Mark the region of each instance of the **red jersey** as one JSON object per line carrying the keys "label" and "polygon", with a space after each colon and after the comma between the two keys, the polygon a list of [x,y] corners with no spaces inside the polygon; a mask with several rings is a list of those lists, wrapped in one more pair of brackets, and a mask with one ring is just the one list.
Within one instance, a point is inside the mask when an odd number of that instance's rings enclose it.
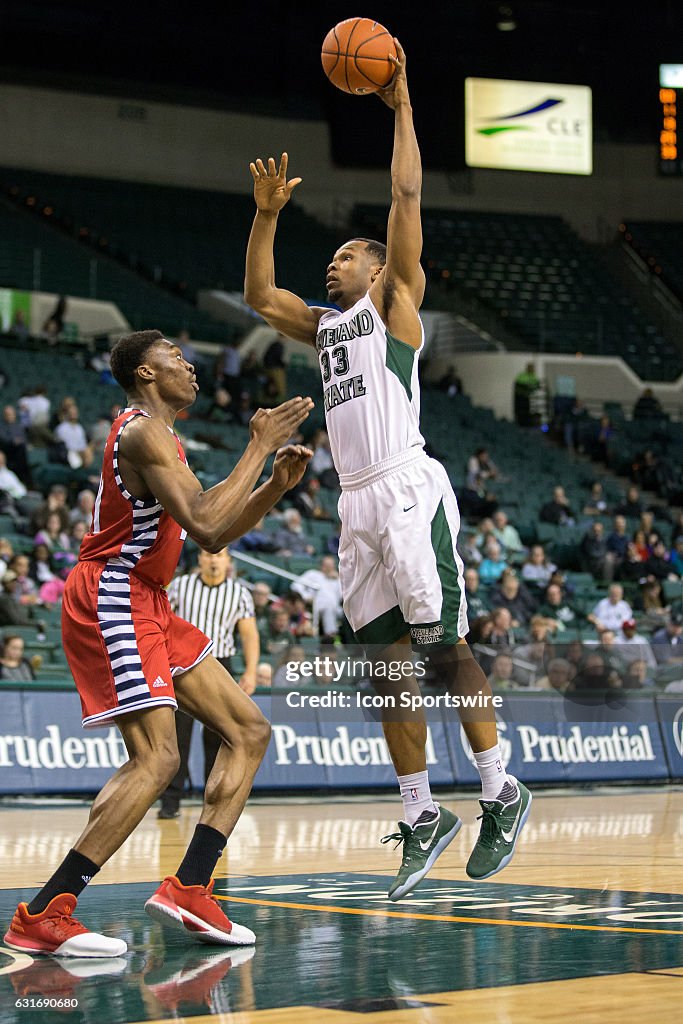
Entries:
{"label": "red jersey", "polygon": [[[126,407],[114,421],[104,449],[102,472],[92,518],[91,528],[82,541],[78,561],[107,563],[111,569],[117,568],[136,576],[152,586],[167,586],[175,573],[186,533],[154,498],[140,499],[133,497],[125,487],[120,474],[118,455],[122,433],[129,422],[139,416],[150,417],[146,411]],[[187,460],[177,435],[169,428],[176,441],[179,459],[186,465]]]}

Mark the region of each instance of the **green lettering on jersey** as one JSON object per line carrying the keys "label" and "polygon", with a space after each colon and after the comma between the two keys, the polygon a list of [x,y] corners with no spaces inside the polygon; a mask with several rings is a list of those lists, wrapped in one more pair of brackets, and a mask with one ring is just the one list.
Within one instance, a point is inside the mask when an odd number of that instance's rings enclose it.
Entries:
{"label": "green lettering on jersey", "polygon": [[406,392],[409,401],[412,401],[411,379],[416,351],[413,347],[390,334],[387,329],[386,334],[387,348],[385,362],[386,367],[398,377]]}

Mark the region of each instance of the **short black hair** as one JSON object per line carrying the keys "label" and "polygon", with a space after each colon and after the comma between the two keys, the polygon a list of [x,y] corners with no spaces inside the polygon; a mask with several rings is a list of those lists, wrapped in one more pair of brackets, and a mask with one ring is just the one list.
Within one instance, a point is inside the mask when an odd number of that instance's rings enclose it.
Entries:
{"label": "short black hair", "polygon": [[133,391],[136,385],[136,370],[143,363],[149,349],[158,341],[164,339],[163,333],[157,330],[143,330],[121,337],[112,348],[110,368],[113,376],[126,393]]}
{"label": "short black hair", "polygon": [[367,238],[358,237],[350,240],[356,242],[361,242],[366,243],[366,250],[371,257],[373,257],[373,261],[379,263],[382,267],[386,265],[387,251],[386,245],[376,240]]}

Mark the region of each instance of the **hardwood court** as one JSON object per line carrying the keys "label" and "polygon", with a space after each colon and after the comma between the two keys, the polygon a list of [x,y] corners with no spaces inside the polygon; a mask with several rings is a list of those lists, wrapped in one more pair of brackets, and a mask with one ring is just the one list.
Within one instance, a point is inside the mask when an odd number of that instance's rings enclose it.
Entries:
{"label": "hardwood court", "polygon": [[[196,1023],[221,1020],[233,1024],[338,1024],[359,1021],[405,1024],[451,1024],[487,1019],[500,1022],[629,1021],[677,1017],[683,993],[683,790],[672,788],[580,794],[539,794],[513,864],[492,880],[472,884],[463,867],[476,836],[478,804],[471,797],[447,799],[465,819],[464,828],[423,885],[398,905],[387,902],[385,890],[399,855],[377,840],[395,829],[396,800],[251,802],[218,868],[216,890],[236,919],[254,929],[259,941],[254,951],[197,946],[180,934],[165,933],[143,913],[143,903],[160,878],[176,869],[197,818],[197,807],[184,808],[181,819],[158,822],[154,810],[82,897],[78,913],[90,926],[127,939],[127,957],[101,962],[26,958],[0,951],[0,1024],[22,1021],[34,999],[33,1019],[123,1024],[179,1019]],[[0,809],[1,916],[4,926],[18,899],[27,898],[65,853],[86,819],[86,806],[54,806]],[[35,999],[53,1000],[39,1019]],[[58,999],[78,1001],[78,1007],[55,1008]]]}

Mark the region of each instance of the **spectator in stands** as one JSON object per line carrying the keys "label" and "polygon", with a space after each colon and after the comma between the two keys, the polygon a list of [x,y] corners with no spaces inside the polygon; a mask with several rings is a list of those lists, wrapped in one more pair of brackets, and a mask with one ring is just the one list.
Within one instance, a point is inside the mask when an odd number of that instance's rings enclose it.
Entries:
{"label": "spectator in stands", "polygon": [[510,648],[514,647],[515,641],[515,635],[513,629],[511,613],[505,608],[495,608],[491,616],[492,622],[492,627],[488,635],[487,643],[496,646],[502,646],[506,648]]}
{"label": "spectator in stands", "polygon": [[489,516],[497,507],[497,500],[494,494],[489,492],[489,481],[496,479],[499,475],[498,467],[493,463],[486,448],[481,446],[467,461],[466,474],[466,483],[461,496],[461,503],[464,507],[465,515],[476,516]]}
{"label": "spectator in stands", "polygon": [[231,339],[222,349],[217,360],[215,377],[216,387],[224,387],[230,395],[233,403],[237,402],[240,389],[240,379],[241,357],[236,339]]}
{"label": "spectator in stands", "polygon": [[468,621],[471,625],[473,621],[487,614],[489,610],[488,603],[482,596],[479,589],[480,584],[479,573],[474,567],[465,568],[464,576],[467,604]]}
{"label": "spectator in stands", "polygon": [[247,427],[255,412],[250,391],[245,390],[240,392],[237,406],[233,413],[233,419],[236,424]]}
{"label": "spectator in stands", "polygon": [[12,323],[10,327],[9,334],[20,342],[25,342],[30,335],[29,327],[26,322],[25,311],[18,308],[15,312]]}
{"label": "spectator in stands", "polygon": [[556,583],[550,583],[546,590],[543,602],[538,609],[538,614],[544,618],[553,620],[559,623],[562,629],[568,628],[575,628],[580,623],[581,615],[567,599],[560,585]]}
{"label": "spectator in stands", "polygon": [[95,503],[95,495],[93,490],[85,489],[80,491],[77,497],[77,504],[71,511],[69,515],[69,519],[71,526],[78,522],[84,522],[89,529],[92,520],[92,516]]}
{"label": "spectator in stands", "polygon": [[547,675],[537,678],[534,688],[542,690],[550,690],[562,693],[566,691],[575,673],[575,667],[571,662],[564,658],[557,657],[550,660],[547,667]]}
{"label": "spectator in stands", "polygon": [[253,528],[233,543],[231,545],[231,550],[247,552],[273,552],[277,550],[278,546],[273,533],[268,532],[264,528],[264,517],[255,524]]}
{"label": "spectator in stands", "polygon": [[28,462],[27,439],[27,433],[25,425],[18,421],[16,409],[14,405],[6,405],[3,410],[0,426],[0,446],[6,457],[7,465],[25,484],[30,479]]}
{"label": "spectator in stands", "polygon": [[329,489],[336,489],[338,485],[338,477],[334,468],[328,434],[324,429],[320,428],[315,433],[311,445],[314,453],[310,463],[310,471],[319,479],[322,486]]}
{"label": "spectator in stands", "polygon": [[8,567],[8,565],[14,553],[11,543],[4,537],[0,537],[0,579],[2,578]]}
{"label": "spectator in stands", "polygon": [[616,560],[615,556],[608,550],[607,541],[604,535],[604,528],[601,521],[597,520],[592,523],[580,542],[579,549],[579,554],[581,569],[592,574],[596,579],[611,581],[614,575]]}
{"label": "spectator in stands", "polygon": [[216,387],[213,396],[212,403],[205,416],[208,420],[220,423],[232,423],[236,422],[235,413],[232,397],[226,388],[221,385]]}
{"label": "spectator in stands", "polygon": [[448,397],[453,397],[458,394],[463,394],[463,387],[461,378],[457,375],[455,365],[450,365],[447,371],[439,380],[437,386],[441,391],[445,392]]}
{"label": "spectator in stands", "polygon": [[653,634],[651,641],[656,660],[661,665],[683,662],[683,613],[673,612],[667,625]]}
{"label": "spectator in stands", "polygon": [[516,571],[510,568],[506,568],[500,578],[498,586],[494,589],[491,595],[491,605],[495,608],[506,608],[510,613],[512,620],[512,627],[516,629],[528,623],[536,608],[536,604],[526,588],[521,583]]}
{"label": "spectator in stands", "polygon": [[641,561],[644,563],[650,557],[650,550],[648,546],[647,537],[645,531],[641,529],[637,529],[634,533],[633,543]]}
{"label": "spectator in stands", "polygon": [[592,459],[608,464],[608,445],[615,432],[609,416],[603,414],[600,418],[596,435],[591,444],[590,453]]}
{"label": "spectator in stands", "polygon": [[534,544],[531,548],[526,560],[523,565],[521,571],[522,578],[525,583],[534,585],[541,588],[545,588],[548,584],[553,573],[557,568],[553,563],[549,561],[542,545],[538,544]]}
{"label": "spectator in stands", "polygon": [[603,515],[607,514],[607,503],[603,491],[603,487],[601,481],[595,481],[591,486],[590,495],[584,507],[583,514],[592,516]]}
{"label": "spectator in stands", "polygon": [[313,609],[314,632],[321,634],[321,643],[332,643],[339,632],[342,614],[342,597],[336,558],[327,555],[322,557],[319,568],[306,570],[292,585],[292,590],[299,594]]}
{"label": "spectator in stands", "polygon": [[630,541],[627,543],[626,556],[618,566],[616,571],[616,575],[618,579],[624,582],[638,582],[644,575],[644,561],[638,548],[634,542]]}
{"label": "spectator in stands", "polygon": [[3,638],[0,656],[0,677],[3,681],[22,682],[29,682],[35,679],[35,675],[32,664],[24,655],[24,640],[21,636],[9,634]]}
{"label": "spectator in stands", "polygon": [[39,603],[38,587],[30,575],[30,558],[24,554],[17,553],[12,557],[7,570],[15,574],[16,580],[13,596],[21,605],[33,605]]}
{"label": "spectator in stands", "polygon": [[313,630],[312,617],[307,608],[303,597],[294,590],[291,590],[273,606],[277,610],[285,610],[288,616],[289,630],[293,637],[308,637],[313,636]]}
{"label": "spectator in stands", "polygon": [[498,581],[507,567],[507,563],[503,554],[501,546],[492,536],[486,541],[484,556],[478,567],[479,576],[482,584],[489,585]]}
{"label": "spectator in stands", "polygon": [[552,500],[542,506],[539,517],[540,521],[558,525],[573,525],[575,520],[575,515],[566,496],[564,488],[560,485],[554,487]]}
{"label": "spectator in stands", "polygon": [[643,660],[651,671],[656,669],[656,660],[648,639],[638,632],[636,621],[628,618],[622,625],[621,630],[617,636],[618,650],[623,662],[627,665],[637,660]]}
{"label": "spectator in stands", "polygon": [[533,425],[533,418],[531,412],[531,398],[534,392],[540,388],[541,383],[536,373],[535,365],[530,362],[526,367],[514,380],[514,411],[515,421],[522,427]]}
{"label": "spectator in stands", "polygon": [[29,626],[34,624],[30,605],[21,603],[17,594],[18,580],[17,574],[12,570],[8,568],[2,578],[0,597],[0,626]]}
{"label": "spectator in stands", "polygon": [[645,660],[636,659],[627,664],[626,671],[623,680],[624,689],[637,689],[655,687],[655,682],[650,669]]}
{"label": "spectator in stands", "polygon": [[[258,582],[254,586],[251,592],[254,608],[254,615],[257,629],[260,634],[266,630],[269,624],[270,608],[272,598],[268,584],[264,582]],[[230,547],[234,548],[235,544]]]}
{"label": "spectator in stands", "polygon": [[266,376],[267,382],[273,386],[273,395],[276,400],[275,405],[285,401],[287,390],[287,378],[286,373],[284,335],[278,334],[275,340],[268,347],[263,354],[263,366]]}
{"label": "spectator in stands", "polygon": [[44,583],[56,578],[51,558],[50,550],[46,544],[41,543],[34,546],[29,571],[31,577],[39,587]]}
{"label": "spectator in stands", "polygon": [[40,384],[24,392],[18,401],[17,405],[21,421],[27,429],[28,438],[31,443],[43,446],[51,441],[52,435],[49,427],[51,404],[47,394],[47,388],[45,384]]}
{"label": "spectator in stands", "polygon": [[27,493],[27,489],[15,472],[8,468],[5,452],[0,450],[0,492],[8,497],[12,501],[8,503],[2,502],[0,510],[8,505],[12,506],[14,501],[18,501],[25,497]]}
{"label": "spectator in stands", "polygon": [[679,511],[672,525],[670,543],[671,547],[674,547],[678,539],[683,536],[683,511]]}
{"label": "spectator in stands", "polygon": [[296,488],[292,496],[293,503],[304,518],[330,521],[332,517],[323,505],[320,499],[320,481],[314,476],[308,475],[300,487]]}
{"label": "spectator in stands", "polygon": [[265,630],[260,631],[261,650],[271,656],[281,654],[293,644],[293,634],[290,628],[290,619],[288,610],[283,607],[271,609],[268,619],[268,624]]}
{"label": "spectator in stands", "polygon": [[657,539],[653,545],[651,555],[645,562],[643,566],[645,574],[660,580],[675,580],[679,577],[672,564],[664,543],[661,539]]}
{"label": "spectator in stands", "polygon": [[514,678],[514,669],[512,657],[507,653],[500,653],[494,658],[491,672],[488,677],[488,681],[491,687],[494,692],[501,690],[515,688],[517,684]]}
{"label": "spectator in stands", "polygon": [[110,408],[109,413],[101,413],[89,431],[90,441],[94,452],[98,457],[102,456],[105,444],[111,429],[112,424],[118,416],[121,409],[120,403],[116,402]]}
{"label": "spectator in stands", "polygon": [[618,583],[612,583],[609,587],[607,597],[603,598],[595,605],[589,618],[600,632],[607,630],[618,631],[625,620],[633,619],[633,613],[630,604],[623,598],[623,587]]}
{"label": "spectator in stands", "polygon": [[640,492],[637,486],[628,486],[625,499],[615,508],[615,514],[621,515],[629,518],[639,518],[643,511],[643,505],[640,498]]}
{"label": "spectator in stands", "polygon": [[478,523],[475,538],[475,543],[480,550],[484,549],[489,538],[498,539],[495,535],[493,519],[490,517],[485,517]]}
{"label": "spectator in stands", "polygon": [[333,528],[334,532],[327,536],[324,543],[324,548],[325,552],[338,557],[339,547],[341,532],[341,525],[338,521]]}
{"label": "spectator in stands", "polygon": [[634,404],[632,416],[634,420],[648,419],[661,417],[663,413],[661,404],[654,394],[652,388],[647,387]]}
{"label": "spectator in stands", "polygon": [[88,530],[88,528],[83,520],[80,520],[72,525],[69,535],[71,552],[76,556],[78,555],[83,540]]}
{"label": "spectator in stands", "polygon": [[674,543],[674,548],[670,554],[670,563],[672,571],[679,577],[683,577],[683,537],[678,536]]}
{"label": "spectator in stands", "polygon": [[49,335],[61,335],[64,331],[67,301],[66,297],[60,296],[55,307],[46,319],[42,329],[44,334]]}
{"label": "spectator in stands", "polygon": [[61,520],[58,512],[53,512],[48,515],[45,527],[37,532],[34,538],[34,545],[45,545],[48,549],[55,565],[63,569],[72,567],[77,559],[72,550],[69,534],[61,529]]}
{"label": "spectator in stands", "polygon": [[44,528],[49,514],[56,511],[60,517],[62,531],[68,531],[70,519],[70,511],[67,505],[68,490],[61,484],[56,484],[51,486],[45,501],[35,509],[31,517],[31,529],[37,531]]}
{"label": "spectator in stands", "polygon": [[477,541],[478,534],[461,531],[458,542],[459,546],[459,551],[466,566],[473,566],[477,567],[481,564],[483,556],[478,546]]}
{"label": "spectator in stands", "polygon": [[617,644],[617,634],[615,630],[608,629],[601,632],[600,637],[600,641],[596,649],[603,657],[609,669],[613,671],[621,678],[625,673],[626,668],[625,663],[622,657],[620,648]]}
{"label": "spectator in stands", "polygon": [[285,556],[294,555],[311,555],[315,554],[315,548],[304,534],[300,512],[295,509],[288,509],[283,513],[284,526],[275,533],[275,540],[278,553]]}
{"label": "spectator in stands", "polygon": [[607,551],[614,556],[615,563],[619,564],[625,559],[629,541],[626,518],[622,515],[616,515],[613,521],[613,528],[607,539]]}
{"label": "spectator in stands", "polygon": [[502,545],[507,557],[523,554],[526,550],[523,544],[516,528],[510,523],[506,512],[500,509],[494,512],[492,517],[493,523],[493,533],[496,538]]}
{"label": "spectator in stands", "polygon": [[85,430],[79,420],[79,409],[75,403],[68,405],[64,411],[64,417],[54,430],[55,437],[64,444],[67,452],[67,459],[72,468],[86,467],[90,465],[94,456],[93,448],[88,442]]}
{"label": "spectator in stands", "polygon": [[643,612],[650,629],[661,627],[669,617],[670,608],[665,605],[662,585],[659,580],[651,579],[645,579],[641,584],[639,592],[635,602],[636,609]]}
{"label": "spectator in stands", "polygon": [[516,647],[514,651],[514,659],[523,661],[533,666],[532,678],[526,680],[527,685],[533,684],[534,680],[546,673],[546,668],[555,651],[549,640],[550,631],[549,627],[550,621],[539,615],[533,615],[529,624],[529,642]]}
{"label": "spectator in stands", "polygon": [[183,328],[179,333],[177,339],[177,344],[181,351],[185,361],[194,365],[198,360],[198,353],[191,340],[189,330]]}
{"label": "spectator in stands", "polygon": [[621,680],[617,672],[610,668],[601,653],[594,651],[586,655],[579,670],[570,683],[565,692],[569,694],[585,695],[593,691],[607,691],[621,687]]}

